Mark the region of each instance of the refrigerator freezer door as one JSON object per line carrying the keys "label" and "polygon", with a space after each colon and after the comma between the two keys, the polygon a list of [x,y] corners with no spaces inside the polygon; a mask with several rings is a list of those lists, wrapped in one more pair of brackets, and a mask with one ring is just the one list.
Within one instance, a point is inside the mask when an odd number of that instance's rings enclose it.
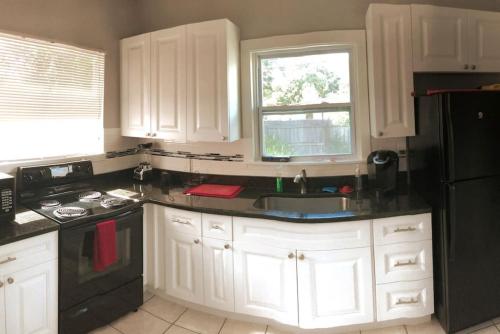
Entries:
{"label": "refrigerator freezer door", "polygon": [[451,93],[443,96],[444,136],[444,148],[447,152],[449,167],[447,180],[450,182],[500,174],[500,151],[499,147],[500,139],[500,92],[480,92],[478,93]]}
{"label": "refrigerator freezer door", "polygon": [[447,265],[447,279],[449,327],[450,332],[461,330],[496,317],[500,316],[500,199],[500,176],[459,182],[447,185],[449,196],[446,226],[444,230],[447,235],[442,238],[446,243],[447,255],[445,261]]}

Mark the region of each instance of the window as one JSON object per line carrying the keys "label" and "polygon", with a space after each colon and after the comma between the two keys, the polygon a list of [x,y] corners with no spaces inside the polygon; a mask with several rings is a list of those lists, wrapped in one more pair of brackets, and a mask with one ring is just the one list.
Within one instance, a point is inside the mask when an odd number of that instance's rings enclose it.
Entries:
{"label": "window", "polygon": [[353,131],[350,77],[350,50],[322,50],[320,51],[308,51],[307,55],[297,51],[290,53],[259,57],[259,80],[260,116],[262,156],[290,156],[294,157],[313,156],[343,156],[353,154]]}
{"label": "window", "polygon": [[[369,152],[370,142],[365,31],[341,31],[319,32],[298,35],[281,36],[242,41],[242,77],[243,131],[251,132],[255,146],[255,157],[258,161],[265,156],[279,157],[290,156],[292,161],[330,162],[360,162]],[[252,129],[245,128],[246,120],[251,118]]]}
{"label": "window", "polygon": [[5,34],[0,34],[0,143],[0,161],[5,161],[103,153],[102,128],[104,81],[104,53],[92,51],[71,46]]}

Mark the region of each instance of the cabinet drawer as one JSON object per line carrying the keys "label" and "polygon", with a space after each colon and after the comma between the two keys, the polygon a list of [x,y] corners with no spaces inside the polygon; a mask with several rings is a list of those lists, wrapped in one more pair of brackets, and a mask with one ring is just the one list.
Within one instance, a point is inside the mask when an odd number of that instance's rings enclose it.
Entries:
{"label": "cabinet drawer", "polygon": [[431,220],[431,213],[423,214],[407,216],[403,216],[373,220],[374,245],[380,245],[427,240],[432,239]]}
{"label": "cabinet drawer", "polygon": [[420,317],[432,314],[434,311],[433,288],[433,280],[431,278],[423,280],[408,282],[402,282],[377,285],[377,307],[378,321],[382,321],[400,318],[411,318]]}
{"label": "cabinet drawer", "polygon": [[386,245],[382,246],[375,246],[375,262],[376,280],[377,284],[402,281],[419,280],[433,277],[432,244],[432,240],[428,241]]}
{"label": "cabinet drawer", "polygon": [[203,236],[217,239],[226,240],[232,240],[232,233],[233,235],[232,226],[232,217],[230,216],[219,215],[207,214],[202,214],[202,218]]}
{"label": "cabinet drawer", "polygon": [[282,248],[304,250],[330,250],[351,248],[366,247],[371,245],[371,240],[370,221],[357,221],[333,223],[322,223],[314,224],[292,223],[261,219],[234,217],[233,219],[234,241],[240,241],[253,242],[270,246]]}
{"label": "cabinet drawer", "polygon": [[5,273],[17,271],[58,258],[58,231],[49,233],[34,237],[8,244],[0,247],[0,276]]}
{"label": "cabinet drawer", "polygon": [[202,230],[201,217],[201,213],[183,210],[160,206],[155,206],[155,212],[156,218],[159,222],[163,222],[167,230],[188,234],[197,236],[201,236]]}

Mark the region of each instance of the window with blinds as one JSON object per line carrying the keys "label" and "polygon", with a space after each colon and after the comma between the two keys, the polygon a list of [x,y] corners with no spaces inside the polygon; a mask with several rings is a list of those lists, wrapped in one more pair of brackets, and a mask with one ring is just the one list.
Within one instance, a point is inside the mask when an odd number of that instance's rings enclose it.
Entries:
{"label": "window with blinds", "polygon": [[88,50],[66,45],[6,34],[0,34],[0,162],[16,160],[94,154],[103,152],[103,119],[104,67],[105,57],[104,53]]}

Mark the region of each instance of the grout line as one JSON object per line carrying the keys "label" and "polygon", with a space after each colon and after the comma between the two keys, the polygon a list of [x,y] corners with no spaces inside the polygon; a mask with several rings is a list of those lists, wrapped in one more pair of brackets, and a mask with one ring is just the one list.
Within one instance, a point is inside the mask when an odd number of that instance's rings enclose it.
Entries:
{"label": "grout line", "polygon": [[265,334],[267,334],[268,333],[269,325],[266,325]]}
{"label": "grout line", "polygon": [[185,309],[173,322],[173,324],[176,324],[179,319],[190,309],[186,308]]}
{"label": "grout line", "polygon": [[154,317],[158,319],[171,325],[174,323],[171,323],[171,322],[164,319],[154,314],[149,311],[144,309],[141,309],[139,310],[149,314]]}
{"label": "grout line", "polygon": [[125,334],[123,332],[118,329],[114,327],[110,324],[108,326],[112,328],[118,332],[122,334]]}
{"label": "grout line", "polygon": [[406,334],[408,334],[408,330],[406,325],[403,325],[404,330]]}
{"label": "grout line", "polygon": [[166,329],[162,334],[166,334],[168,331],[168,330],[174,325],[169,323],[169,325]]}
{"label": "grout line", "polygon": [[224,320],[221,327],[218,332],[218,334],[220,334],[221,333],[224,326],[226,324],[227,318],[224,318]]}

